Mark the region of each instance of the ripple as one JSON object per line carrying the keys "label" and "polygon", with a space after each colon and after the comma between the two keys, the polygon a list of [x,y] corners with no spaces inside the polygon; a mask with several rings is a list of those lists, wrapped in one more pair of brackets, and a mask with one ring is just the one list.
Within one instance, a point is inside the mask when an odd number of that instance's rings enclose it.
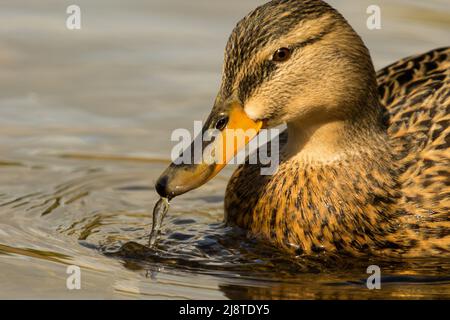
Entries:
{"label": "ripple", "polygon": [[[223,200],[222,190],[225,179],[218,179],[184,197],[175,200],[162,226],[160,238],[155,248],[149,248],[147,244],[152,222],[151,210],[158,196],[152,190],[146,167],[119,165],[100,169],[80,168],[65,170],[63,174],[45,169],[38,170],[49,177],[44,187],[21,195],[13,194],[6,188],[0,188],[0,219],[2,231],[0,235],[0,254],[5,257],[25,257],[63,265],[77,263],[108,279],[112,271],[118,276],[110,280],[116,283],[117,291],[121,294],[144,296],[180,296],[187,285],[200,297],[219,293],[226,297],[243,299],[264,298],[307,298],[418,297],[426,296],[449,297],[450,285],[446,277],[449,273],[450,262],[442,259],[422,261],[390,261],[363,259],[352,259],[321,255],[306,258],[287,255],[266,243],[248,236],[244,230],[223,224]],[[383,271],[383,293],[371,293],[365,287],[366,269],[369,264],[379,264]],[[155,286],[159,281],[170,282],[174,292],[169,292],[165,285]],[[201,282],[208,283],[207,288],[198,286],[198,277],[203,277]],[[130,287],[128,293],[126,284],[140,283]],[[153,177],[161,169],[154,168]],[[125,283],[121,279],[135,279]],[[34,181],[30,184],[39,185],[40,181]]]}

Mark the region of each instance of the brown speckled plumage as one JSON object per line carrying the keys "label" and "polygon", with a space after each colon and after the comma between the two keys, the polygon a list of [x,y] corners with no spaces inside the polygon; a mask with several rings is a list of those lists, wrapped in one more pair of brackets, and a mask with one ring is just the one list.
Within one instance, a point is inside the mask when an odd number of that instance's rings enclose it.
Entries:
{"label": "brown speckled plumage", "polygon": [[[262,177],[259,166],[246,164],[239,167],[233,175],[227,189],[225,201],[226,221],[249,230],[250,234],[270,241],[281,248],[300,254],[312,254],[324,252],[358,255],[366,253],[407,257],[444,254],[450,253],[450,81],[450,48],[442,48],[420,55],[404,59],[379,71],[377,75],[379,97],[373,97],[376,85],[371,83],[370,62],[366,81],[360,98],[354,100],[356,107],[350,110],[342,140],[346,142],[345,154],[335,161],[329,162],[306,161],[287,152],[286,147],[287,133],[283,135],[280,154],[281,163],[275,175]],[[307,4],[310,12],[315,12],[309,18],[314,19],[323,14],[322,1],[290,1],[272,1],[270,5],[279,9],[279,5],[293,6],[300,3]],[[243,26],[245,19],[237,28],[230,39],[228,50],[241,58],[246,56],[236,48],[248,34]],[[232,90],[232,81],[236,73],[237,61],[242,61],[236,58],[226,60],[222,93]],[[321,3],[316,12],[309,5],[315,3]],[[370,113],[369,120],[358,118]],[[334,18],[340,23],[338,14],[333,11]],[[365,61],[363,47],[360,61]],[[265,45],[261,39],[259,46]],[[267,75],[261,75],[263,81]]]}

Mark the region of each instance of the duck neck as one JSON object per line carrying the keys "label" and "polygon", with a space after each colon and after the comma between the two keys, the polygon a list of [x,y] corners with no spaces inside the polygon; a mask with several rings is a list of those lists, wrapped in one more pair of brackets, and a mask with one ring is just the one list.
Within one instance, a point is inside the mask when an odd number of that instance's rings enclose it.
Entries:
{"label": "duck neck", "polygon": [[377,132],[363,133],[359,133],[352,128],[345,122],[340,120],[311,125],[306,127],[301,124],[295,123],[291,123],[287,125],[288,135],[288,139],[284,154],[288,158],[294,158],[301,162],[311,164],[328,164],[339,161],[359,153],[366,153],[374,148],[380,149],[380,146],[374,146],[375,141],[384,140],[382,134]]}
{"label": "duck neck", "polygon": [[300,123],[294,122],[287,124],[288,136],[288,141],[286,146],[285,153],[287,158],[295,158],[305,163],[328,163],[336,161],[340,159],[344,156],[351,150],[350,142],[345,140],[347,130],[346,125],[343,121],[337,120],[324,123],[316,123],[306,126]]}
{"label": "duck neck", "polygon": [[382,107],[377,104],[369,109],[376,110],[376,113],[370,112],[353,116],[348,119],[333,118],[325,119],[319,117],[306,120],[287,122],[288,140],[284,152],[286,158],[294,158],[304,163],[315,164],[328,164],[361,154],[372,154],[376,157],[391,153],[386,130],[381,119]]}
{"label": "duck neck", "polygon": [[[382,126],[337,120],[316,124],[306,127],[298,123],[288,123],[288,142],[284,153],[286,157],[279,173],[283,181],[289,181],[293,174],[289,168],[296,167],[298,178],[288,187],[301,196],[297,202],[298,210],[302,213],[301,226],[302,230],[313,230],[319,221],[332,230],[339,230],[343,239],[357,239],[355,243],[367,245],[387,237],[387,233],[396,231],[396,224],[401,219],[399,205],[401,198],[397,165],[388,137]],[[326,247],[335,245],[318,238],[316,243],[322,243]],[[288,219],[287,226],[296,222],[297,216],[292,221]]]}

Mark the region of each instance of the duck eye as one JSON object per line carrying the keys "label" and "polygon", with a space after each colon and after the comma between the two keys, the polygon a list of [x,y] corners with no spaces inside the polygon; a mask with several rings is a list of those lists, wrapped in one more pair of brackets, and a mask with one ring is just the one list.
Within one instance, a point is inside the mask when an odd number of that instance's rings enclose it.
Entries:
{"label": "duck eye", "polygon": [[278,62],[282,62],[286,61],[290,58],[291,54],[291,50],[287,48],[279,48],[274,54],[272,58],[272,60]]}
{"label": "duck eye", "polygon": [[216,123],[215,128],[219,130],[223,130],[226,126],[228,123],[228,117],[226,116],[222,116],[224,117],[219,118]]}

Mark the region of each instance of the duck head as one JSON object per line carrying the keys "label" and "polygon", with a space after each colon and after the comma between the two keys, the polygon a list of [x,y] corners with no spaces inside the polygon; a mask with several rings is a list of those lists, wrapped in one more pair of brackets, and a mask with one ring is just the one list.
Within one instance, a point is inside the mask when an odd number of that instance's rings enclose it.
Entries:
{"label": "duck head", "polygon": [[[257,134],[261,128],[269,128],[285,123],[305,130],[317,124],[335,121],[355,121],[378,116],[376,108],[370,108],[367,103],[368,99],[377,97],[375,72],[367,49],[360,38],[341,15],[326,3],[319,0],[275,0],[258,7],[239,22],[233,31],[226,46],[222,82],[220,89],[211,112],[202,130],[202,135],[212,128],[219,133],[209,142],[202,141],[203,150],[220,150],[215,155],[215,161],[203,161],[189,164],[174,162],[163,173],[156,183],[156,190],[163,197],[173,198],[200,186],[215,176],[236,153]],[[251,130],[243,139],[237,139],[241,143],[225,143],[235,129]],[[194,142],[190,148],[193,155]]]}

